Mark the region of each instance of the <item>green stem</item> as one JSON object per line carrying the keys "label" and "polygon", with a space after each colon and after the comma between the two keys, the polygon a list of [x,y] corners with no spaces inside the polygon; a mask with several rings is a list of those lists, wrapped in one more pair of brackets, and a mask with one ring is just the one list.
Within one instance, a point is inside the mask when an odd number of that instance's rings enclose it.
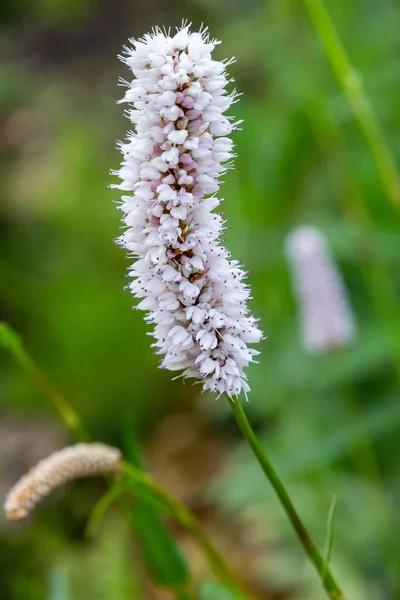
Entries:
{"label": "green stem", "polygon": [[237,578],[218,551],[209,540],[202,530],[198,522],[185,506],[157,484],[147,475],[125,461],[122,465],[122,469],[129,478],[136,484],[143,485],[164,505],[168,508],[172,516],[192,535],[204,552],[215,575],[234,591],[238,592],[242,598],[246,597],[246,594]]}
{"label": "green stem", "polygon": [[47,378],[36,365],[34,360],[25,348],[21,339],[17,333],[6,322],[0,322],[0,336],[2,345],[8,349],[23,368],[33,379],[46,396],[49,398],[64,423],[71,431],[77,439],[82,441],[87,439],[87,435],[83,427],[78,415],[65,398],[55,389]]}
{"label": "green stem", "polygon": [[241,403],[228,398],[228,400],[239,427],[250,447],[278,497],[306,553],[313,564],[321,579],[322,584],[328,595],[333,600],[344,599],[344,596],[327,565],[323,557],[311,538],[300,518],[295,508],[289,495],[257,438],[248,420]]}
{"label": "green stem", "polygon": [[35,381],[38,386],[49,398],[65,424],[68,427],[78,440],[82,441],[87,439],[87,435],[84,430],[79,417],[75,411],[61,394],[55,390],[50,382],[44,374],[38,369],[30,355],[29,355],[23,347],[22,350],[18,357],[20,363]]}
{"label": "green stem", "polygon": [[400,207],[400,181],[396,166],[386,142],[383,133],[375,116],[372,106],[363,86],[362,78],[353,67],[337,32],[327,9],[322,0],[303,0],[323,47],[326,55],[331,64],[340,85],[344,91],[373,156],[385,190],[390,201],[398,208]]}
{"label": "green stem", "polygon": [[323,578],[325,578],[326,570],[329,566],[332,554],[333,544],[333,523],[335,511],[337,500],[337,495],[334,495],[331,504],[328,514],[327,523],[327,534],[325,547],[324,556],[325,567],[323,573]]}
{"label": "green stem", "polygon": [[121,484],[121,480],[116,480],[100,498],[92,509],[85,531],[86,536],[90,537],[94,537],[98,526],[107,511],[114,502],[118,500],[125,491],[124,487]]}

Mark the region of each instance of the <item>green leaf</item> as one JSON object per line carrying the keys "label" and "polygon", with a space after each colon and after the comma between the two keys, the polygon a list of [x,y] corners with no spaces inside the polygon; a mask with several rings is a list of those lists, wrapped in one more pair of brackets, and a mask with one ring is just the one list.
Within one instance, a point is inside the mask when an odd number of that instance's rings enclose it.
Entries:
{"label": "green leaf", "polygon": [[0,322],[0,347],[9,350],[14,353],[18,352],[21,348],[22,344],[21,340],[17,333],[12,329],[12,327],[5,322]]}
{"label": "green leaf", "polygon": [[[176,589],[183,588],[189,580],[189,568],[172,535],[158,515],[161,512],[165,513],[166,509],[145,485],[133,485],[128,481],[124,481],[126,488],[131,490],[135,498],[133,502],[122,501],[125,513],[133,527],[143,561],[152,577],[159,585]],[[136,427],[134,421],[127,419],[125,430],[125,453],[131,462],[140,469],[143,465]]]}
{"label": "green leaf", "polygon": [[86,528],[86,535],[89,537],[93,537],[97,531],[100,523],[103,519],[105,514],[109,508],[119,497],[124,492],[124,488],[121,481],[117,480],[100,498],[92,510]]}
{"label": "green leaf", "polygon": [[237,596],[233,594],[231,590],[222,584],[209,581],[204,581],[201,585],[199,592],[199,600],[237,600]]}
{"label": "green leaf", "polygon": [[172,588],[184,587],[189,579],[189,568],[172,535],[166,526],[151,507],[140,499],[135,505],[123,503],[137,539],[140,552],[143,560],[150,574],[159,585]]}
{"label": "green leaf", "polygon": [[69,600],[136,600],[143,599],[145,595],[141,585],[141,579],[138,572],[138,567],[133,559],[130,536],[125,523],[117,514],[110,513],[104,521],[98,536],[91,543],[67,545],[61,549],[57,561],[68,574],[69,592]]}
{"label": "green leaf", "polygon": [[124,455],[132,464],[141,469],[144,469],[143,458],[141,454],[140,443],[138,432],[138,423],[133,415],[124,415],[122,422],[122,426],[124,445]]}
{"label": "green leaf", "polygon": [[70,596],[69,589],[67,573],[63,570],[59,568],[54,568],[49,572],[48,587],[48,591],[47,600],[70,600]]}
{"label": "green leaf", "polygon": [[149,487],[142,483],[138,482],[134,482],[130,480],[125,479],[123,484],[126,490],[129,494],[134,496],[136,499],[140,499],[148,508],[153,508],[154,512],[169,517],[174,517],[174,515],[170,508],[163,502],[159,499]]}

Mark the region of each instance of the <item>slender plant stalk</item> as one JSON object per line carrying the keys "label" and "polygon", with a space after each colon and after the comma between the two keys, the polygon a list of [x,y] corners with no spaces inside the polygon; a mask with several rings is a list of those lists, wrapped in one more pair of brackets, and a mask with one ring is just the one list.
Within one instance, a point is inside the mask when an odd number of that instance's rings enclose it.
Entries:
{"label": "slender plant stalk", "polygon": [[224,559],[209,540],[202,530],[198,522],[185,506],[163,489],[146,474],[125,461],[122,465],[122,469],[134,484],[143,485],[164,505],[166,506],[171,514],[193,537],[198,543],[203,550],[215,575],[234,591],[239,592],[241,597],[245,597],[246,593],[243,589],[241,584]]}
{"label": "slender plant stalk", "polygon": [[383,186],[390,201],[399,209],[400,205],[400,180],[395,163],[390,152],[379,124],[376,118],[369,98],[363,86],[362,78],[353,67],[348,57],[345,49],[327,9],[322,0],[303,0],[311,20],[318,35],[326,55],[331,64],[340,85],[346,94],[355,117],[370,149],[382,181]]}
{"label": "slender plant stalk", "polygon": [[241,403],[228,398],[228,400],[239,427],[257,460],[272,486],[295,531],[297,536],[305,551],[319,575],[323,586],[329,597],[333,600],[343,600],[344,596],[322,555],[313,541],[301,520],[285,487],[277,474],[268,457],[257,438],[248,420]]}
{"label": "slender plant stalk", "polygon": [[27,373],[31,376],[38,386],[49,399],[55,408],[63,422],[79,441],[87,440],[87,435],[83,427],[79,416],[69,403],[53,386],[46,376],[40,370],[31,356],[26,349],[17,333],[6,323],[2,322],[0,325],[0,335],[2,343],[12,354],[17,361]]}
{"label": "slender plant stalk", "polygon": [[79,441],[87,440],[87,435],[83,427],[80,419],[75,411],[61,394],[57,392],[51,383],[47,378],[36,366],[30,355],[24,350],[18,358],[22,366],[24,366],[25,370],[30,373],[40,389],[49,397],[62,420]]}
{"label": "slender plant stalk", "polygon": [[120,498],[122,494],[126,491],[120,480],[116,480],[95,504],[92,510],[85,529],[85,533],[87,537],[92,538],[96,534],[98,525],[102,520],[105,514],[112,504]]}
{"label": "slender plant stalk", "polygon": [[328,513],[327,524],[327,534],[325,548],[324,553],[324,557],[325,567],[323,573],[323,578],[325,578],[326,570],[329,566],[332,554],[334,536],[333,535],[333,524],[335,511],[337,500],[337,495],[334,495],[332,499],[331,505]]}

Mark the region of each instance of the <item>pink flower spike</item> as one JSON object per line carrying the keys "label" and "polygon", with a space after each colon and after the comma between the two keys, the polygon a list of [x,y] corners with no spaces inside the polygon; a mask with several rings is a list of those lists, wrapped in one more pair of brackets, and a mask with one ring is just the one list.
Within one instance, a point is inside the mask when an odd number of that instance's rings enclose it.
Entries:
{"label": "pink flower spike", "polygon": [[246,344],[259,342],[263,336],[247,306],[251,293],[244,283],[245,274],[237,261],[230,260],[230,253],[220,244],[225,222],[213,211],[222,202],[215,196],[221,187],[220,178],[230,166],[235,155],[229,135],[239,125],[224,115],[237,96],[226,89],[231,80],[225,71],[230,61],[220,62],[212,59],[212,52],[219,42],[210,38],[206,31],[192,33],[189,26],[183,26],[174,37],[157,29],[139,40],[131,40],[132,48],[126,48],[122,60],[132,71],[134,78],[128,86],[124,99],[130,106],[128,113],[133,129],[126,142],[118,145],[123,155],[122,165],[117,174],[121,180],[118,189],[126,192],[120,207],[126,229],[117,242],[137,259],[130,269],[132,295],[140,300],[137,309],[146,311],[145,321],[154,324],[155,352],[163,356],[161,367],[174,371],[182,371],[182,377],[199,379],[204,390],[233,397],[249,390],[245,369],[254,359],[255,353]]}

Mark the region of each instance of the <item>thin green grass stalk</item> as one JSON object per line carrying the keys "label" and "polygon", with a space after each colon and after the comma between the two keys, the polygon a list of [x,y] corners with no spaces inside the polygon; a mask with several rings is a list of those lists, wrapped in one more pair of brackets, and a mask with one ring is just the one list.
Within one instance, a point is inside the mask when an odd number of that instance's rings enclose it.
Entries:
{"label": "thin green grass stalk", "polygon": [[285,487],[277,474],[268,457],[257,438],[248,420],[242,405],[240,401],[234,401],[228,397],[227,398],[240,429],[267,478],[272,486],[288,518],[291,523],[300,542],[303,548],[316,570],[320,578],[322,584],[328,596],[332,600],[344,600],[344,596],[328,566],[325,560],[310,536],[306,528],[301,520]]}
{"label": "thin green grass stalk", "polygon": [[363,85],[362,78],[352,65],[328,11],[322,0],[303,0],[307,11],[321,42],[322,46],[340,85],[346,94],[354,115],[365,138],[374,159],[384,188],[388,198],[398,210],[400,206],[400,178],[393,158],[373,110],[371,103]]}
{"label": "thin green grass stalk", "polygon": [[16,360],[22,367],[33,379],[37,385],[50,400],[64,423],[79,441],[87,441],[87,435],[82,424],[79,416],[66,399],[56,390],[48,379],[38,367],[32,357],[26,349],[21,339],[15,331],[6,322],[0,322],[0,341],[2,346],[9,350]]}
{"label": "thin green grass stalk", "polygon": [[85,535],[90,538],[94,537],[97,531],[97,529],[105,514],[114,502],[118,500],[125,491],[124,487],[121,480],[116,480],[95,504],[92,510],[87,524],[85,530]]}
{"label": "thin green grass stalk", "polygon": [[247,594],[243,589],[241,583],[232,571],[221,554],[216,549],[204,533],[195,517],[186,509],[186,507],[157,484],[147,475],[135,467],[125,462],[122,465],[122,469],[134,484],[143,485],[163,504],[167,507],[174,519],[184,527],[192,536],[203,550],[215,575],[235,592],[239,592],[241,597],[245,598]]}
{"label": "thin green grass stalk", "polygon": [[334,530],[333,526],[334,524],[334,520],[335,510],[337,502],[337,495],[334,495],[332,500],[328,514],[327,521],[327,535],[324,554],[325,566],[323,574],[325,578],[326,570],[329,566],[332,554],[334,537]]}

